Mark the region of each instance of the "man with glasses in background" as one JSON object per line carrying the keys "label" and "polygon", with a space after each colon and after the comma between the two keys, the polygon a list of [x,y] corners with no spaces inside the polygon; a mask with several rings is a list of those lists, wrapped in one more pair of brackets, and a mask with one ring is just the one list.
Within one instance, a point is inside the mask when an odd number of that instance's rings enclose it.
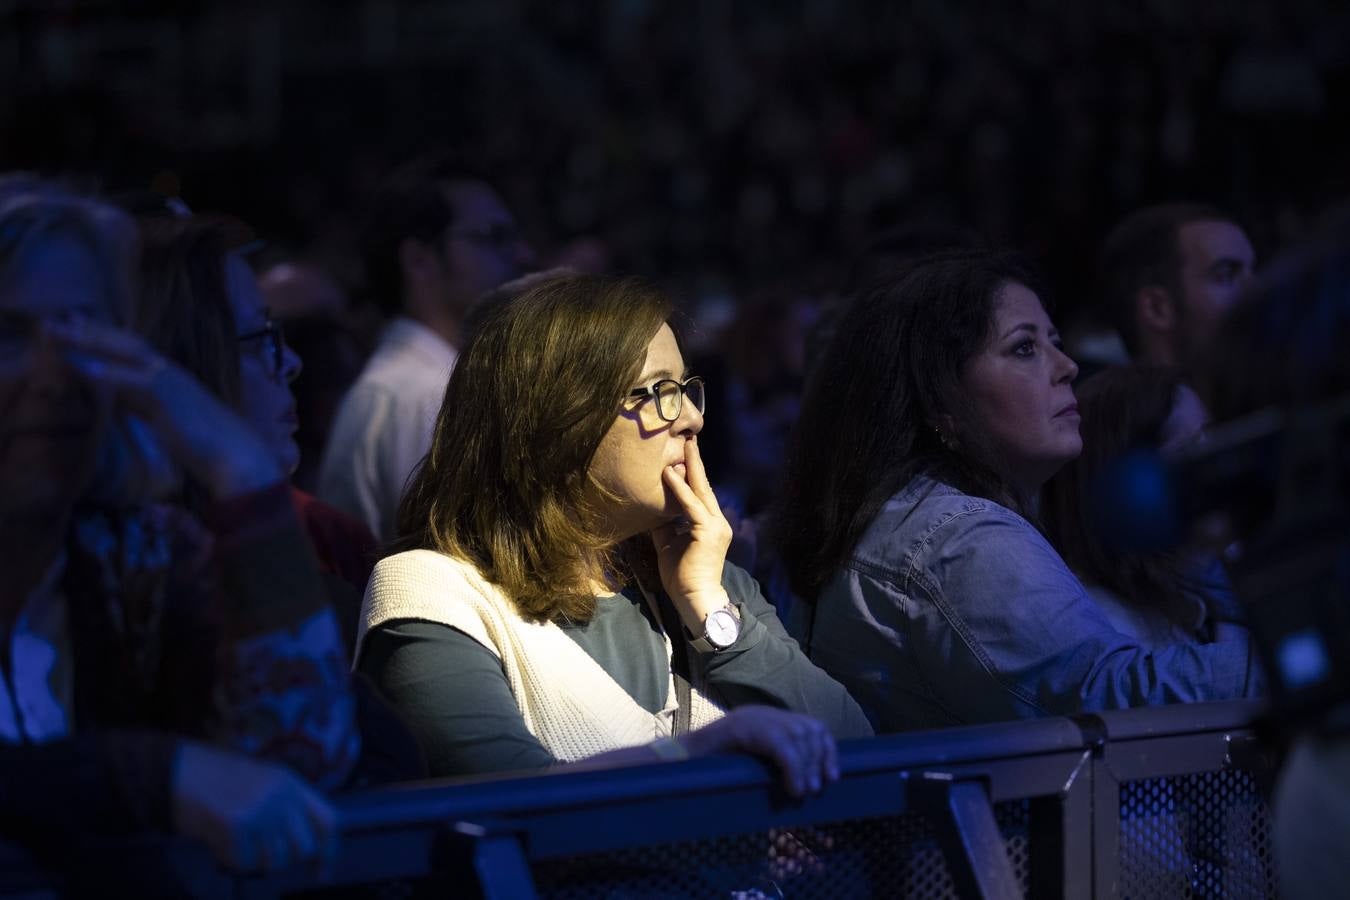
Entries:
{"label": "man with glasses in background", "polygon": [[383,312],[392,317],[373,354],[338,410],[320,469],[319,494],[323,499],[363,520],[380,540],[394,536],[396,512],[407,478],[430,446],[432,428],[463,338],[463,315],[478,297],[527,271],[534,263],[534,253],[499,194],[487,183],[435,164],[417,164],[395,175],[379,193],[366,223],[364,254],[369,285]]}

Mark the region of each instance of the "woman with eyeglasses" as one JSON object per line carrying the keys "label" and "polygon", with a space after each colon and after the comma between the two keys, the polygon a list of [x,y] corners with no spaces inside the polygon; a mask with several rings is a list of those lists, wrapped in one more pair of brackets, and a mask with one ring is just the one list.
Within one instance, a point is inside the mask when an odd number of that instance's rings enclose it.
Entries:
{"label": "woman with eyeglasses", "polygon": [[[139,218],[142,245],[138,329],[160,351],[187,369],[252,425],[288,476],[299,466],[296,402],[290,386],[301,371],[302,361],[286,344],[280,326],[270,319],[253,271],[237,249],[251,236],[245,226],[233,220],[159,214]],[[375,539],[361,522],[292,486],[291,494],[325,575],[346,580],[358,596],[364,590],[375,556]],[[357,599],[336,604],[349,645],[354,634]]]}
{"label": "woman with eyeglasses", "polygon": [[451,377],[429,450],[402,500],[393,554],[378,562],[365,598],[357,668],[371,676],[417,732],[436,776],[541,769],[567,762],[640,763],[743,750],[773,760],[792,794],[816,791],[837,776],[835,737],[868,736],[871,727],[846,691],[803,657],[748,574],[724,561],[732,532],[709,485],[696,442],[703,425],[704,386],[686,370],[665,296],[640,281],[562,274],[542,280],[486,314]]}
{"label": "woman with eyeglasses", "polygon": [[[251,426],[288,477],[298,464],[295,405],[289,385],[301,369],[301,360],[286,344],[279,326],[270,320],[251,268],[236,249],[248,232],[233,220],[175,216],[140,219],[142,250],[138,328],[161,353],[193,375]],[[290,485],[289,495],[316,556],[326,598],[338,620],[348,658],[353,645],[360,600],[374,558],[374,539],[360,522]],[[416,777],[422,773],[421,760],[408,730],[377,697],[364,678],[353,682],[363,754],[345,787]],[[189,483],[186,504],[190,509],[200,508],[200,494]]]}

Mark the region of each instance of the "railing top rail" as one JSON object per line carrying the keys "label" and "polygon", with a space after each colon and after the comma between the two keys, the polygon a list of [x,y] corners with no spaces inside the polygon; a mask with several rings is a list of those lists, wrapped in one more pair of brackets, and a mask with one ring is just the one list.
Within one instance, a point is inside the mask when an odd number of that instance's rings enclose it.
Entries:
{"label": "railing top rail", "polygon": [[[773,781],[767,766],[743,756],[721,756],[677,763],[617,768],[576,769],[558,772],[431,780],[349,795],[339,800],[343,827],[367,829],[485,815],[511,815],[671,795],[766,787]],[[840,742],[840,765],[844,776],[874,772],[941,768],[1010,758],[1084,749],[1089,738],[1078,724],[1063,717],[951,728]],[[1248,727],[1262,708],[1258,701],[1182,704],[1098,713],[1108,739],[1113,741],[1203,733]]]}
{"label": "railing top rail", "polygon": [[[754,817],[778,815],[763,802],[741,802],[771,788],[776,778],[766,765],[744,756],[722,756],[680,762],[613,769],[596,768],[472,780],[441,780],[355,793],[335,798],[343,836],[367,847],[403,846],[404,853],[386,864],[393,877],[414,877],[438,864],[429,852],[447,824],[459,821],[487,826],[532,820],[554,830],[570,827],[571,814],[607,814],[606,807],[660,805],[670,798],[676,807],[696,794],[713,795],[741,810],[738,825],[759,821]],[[1248,727],[1261,708],[1258,703],[1236,702],[1152,708],[1100,714],[1100,724],[1053,718],[895,735],[841,744],[841,766],[845,783],[812,803],[815,812],[835,821],[876,805],[870,800],[878,779],[893,774],[967,769],[1009,772],[1024,780],[1042,762],[1058,766],[1066,760],[1050,758],[1083,750],[1104,733],[1108,742],[1160,740],[1173,747],[1172,737],[1216,737],[1221,732]],[[0,855],[0,888],[42,883],[43,874],[20,853]],[[175,840],[164,842],[162,854],[195,854],[218,877],[228,877],[208,866],[204,848]],[[1160,746],[1159,756],[1142,756],[1165,768],[1168,761]],[[287,873],[274,883],[288,886],[300,873]],[[354,870],[338,879],[365,877]],[[303,878],[290,887],[311,886]],[[1031,782],[1016,782],[1032,791]]]}
{"label": "railing top rail", "polygon": [[[746,788],[763,789],[774,781],[767,765],[743,756],[726,755],[673,763],[614,768],[610,767],[468,779],[460,778],[429,780],[348,795],[338,800],[343,828],[361,830],[470,818],[481,815],[515,815],[587,805]],[[843,777],[888,771],[929,770],[1009,758],[1083,749],[1083,734],[1073,722],[1063,718],[1010,722],[894,735],[840,742],[840,767]]]}
{"label": "railing top rail", "polygon": [[1107,738],[1112,741],[1187,735],[1247,728],[1264,712],[1265,706],[1262,701],[1250,700],[1179,704],[1103,712],[1095,715],[1105,724]]}

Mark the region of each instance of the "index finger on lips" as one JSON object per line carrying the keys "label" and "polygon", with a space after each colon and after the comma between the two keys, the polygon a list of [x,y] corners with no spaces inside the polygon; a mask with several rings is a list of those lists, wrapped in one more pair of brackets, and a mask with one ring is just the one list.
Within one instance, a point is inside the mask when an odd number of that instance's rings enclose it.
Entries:
{"label": "index finger on lips", "polygon": [[720,516],[720,506],[713,491],[702,460],[696,437],[693,437],[686,441],[685,454],[690,486],[699,497],[701,501],[711,509],[717,510]]}
{"label": "index finger on lips", "polygon": [[707,508],[704,502],[672,466],[666,466],[663,470],[663,478],[690,519],[696,521],[707,513]]}

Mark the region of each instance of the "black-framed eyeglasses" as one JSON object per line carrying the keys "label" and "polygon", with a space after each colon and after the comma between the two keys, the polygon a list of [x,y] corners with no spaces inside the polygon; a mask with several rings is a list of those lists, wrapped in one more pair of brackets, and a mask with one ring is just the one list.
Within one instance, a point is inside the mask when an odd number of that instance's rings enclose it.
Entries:
{"label": "black-framed eyeglasses", "polygon": [[261,346],[266,348],[269,355],[270,367],[270,375],[274,378],[279,378],[282,374],[285,362],[285,343],[283,330],[281,325],[269,319],[265,324],[263,328],[237,336],[240,344]]}
{"label": "black-framed eyeglasses", "polygon": [[699,413],[704,413],[706,406],[706,395],[704,379],[700,376],[693,376],[682,382],[671,379],[663,379],[648,387],[632,389],[627,396],[633,398],[656,398],[656,411],[662,420],[669,422],[675,422],[681,413],[683,397],[687,396]]}

